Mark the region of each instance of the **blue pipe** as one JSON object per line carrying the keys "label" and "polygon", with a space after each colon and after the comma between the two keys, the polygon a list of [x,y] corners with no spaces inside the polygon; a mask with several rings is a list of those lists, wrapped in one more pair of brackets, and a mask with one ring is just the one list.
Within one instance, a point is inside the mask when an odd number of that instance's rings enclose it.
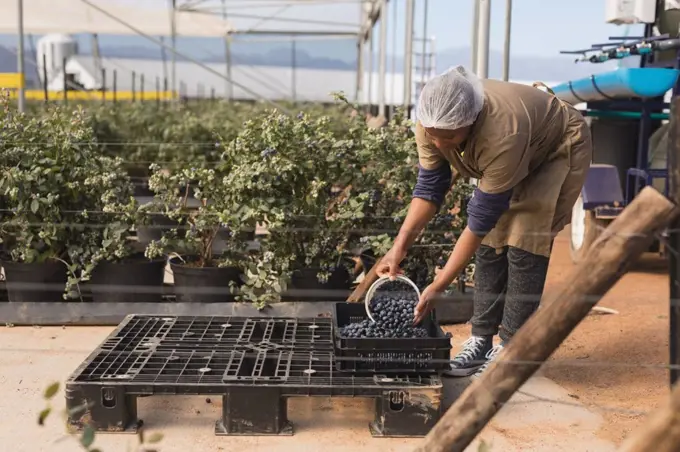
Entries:
{"label": "blue pipe", "polygon": [[597,101],[630,98],[652,98],[662,96],[674,86],[680,74],[678,69],[656,68],[621,68],[600,74],[594,74],[589,77],[560,84],[551,88],[557,97],[572,104]]}

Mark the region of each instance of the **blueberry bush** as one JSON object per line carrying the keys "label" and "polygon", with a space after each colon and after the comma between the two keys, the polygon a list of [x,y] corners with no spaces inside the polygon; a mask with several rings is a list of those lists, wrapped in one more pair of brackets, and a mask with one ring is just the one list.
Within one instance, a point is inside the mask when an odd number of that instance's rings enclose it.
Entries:
{"label": "blueberry bush", "polygon": [[[3,174],[0,183],[0,237],[4,253],[12,260],[30,263],[56,258],[68,264],[74,281],[85,279],[97,262],[123,260],[138,248],[129,238],[134,230],[161,215],[170,218],[176,226],[146,248],[147,257],[179,255],[196,267],[235,266],[243,269],[245,283],[238,298],[261,307],[280,300],[296,271],[312,269],[322,284],[338,272],[350,270],[357,252],[374,259],[388,251],[406,214],[417,175],[417,154],[411,121],[398,111],[384,127],[370,129],[360,109],[337,93],[335,106],[298,105],[299,114],[291,116],[253,104],[213,102],[209,105],[139,103],[91,106],[73,111],[50,109],[30,115],[17,115],[6,105],[0,131]],[[442,266],[465,223],[464,204],[472,188],[459,180],[448,195],[445,204],[410,252],[402,268],[422,288],[431,281],[437,268]],[[133,179],[145,174],[156,200],[143,206],[130,195]],[[249,237],[259,224],[267,233],[258,238],[259,247],[254,252]]]}
{"label": "blueberry bush", "polygon": [[98,261],[120,251],[108,247],[108,239],[121,233],[127,220],[122,216],[112,220],[106,209],[130,204],[130,184],[120,159],[103,156],[99,149],[87,116],[82,110],[68,111],[58,108],[51,108],[41,116],[19,114],[10,109],[5,96],[0,114],[0,203],[3,207],[0,225],[1,259],[27,264],[57,261],[64,263],[69,276],[65,297],[70,293],[76,294],[79,281],[86,279]]}

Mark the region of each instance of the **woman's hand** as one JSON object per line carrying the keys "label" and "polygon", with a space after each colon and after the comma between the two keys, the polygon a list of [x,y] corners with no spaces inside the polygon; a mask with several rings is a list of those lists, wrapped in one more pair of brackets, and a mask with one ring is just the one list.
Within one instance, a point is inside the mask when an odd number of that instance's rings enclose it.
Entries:
{"label": "woman's hand", "polygon": [[378,277],[383,277],[387,276],[393,279],[403,271],[400,268],[400,264],[406,255],[406,252],[402,249],[394,246],[381,260],[377,270]]}
{"label": "woman's hand", "polygon": [[414,325],[419,325],[433,309],[436,301],[443,291],[434,283],[432,283],[422,292],[418,303],[415,308],[414,315]]}

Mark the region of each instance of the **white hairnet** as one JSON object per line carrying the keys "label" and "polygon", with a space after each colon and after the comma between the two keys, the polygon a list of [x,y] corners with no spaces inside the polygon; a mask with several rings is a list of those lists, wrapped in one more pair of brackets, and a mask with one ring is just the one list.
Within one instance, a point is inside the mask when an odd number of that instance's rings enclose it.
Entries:
{"label": "white hairnet", "polygon": [[481,111],[484,103],[484,90],[480,79],[473,73],[468,71],[462,66],[456,66],[428,81],[423,88],[419,100],[417,110],[417,118],[424,127],[451,130],[457,129],[471,125]]}

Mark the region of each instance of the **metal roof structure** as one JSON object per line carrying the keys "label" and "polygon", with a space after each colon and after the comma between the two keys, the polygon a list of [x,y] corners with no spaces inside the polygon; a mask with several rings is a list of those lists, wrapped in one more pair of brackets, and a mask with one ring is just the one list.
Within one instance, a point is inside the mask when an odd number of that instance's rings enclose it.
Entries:
{"label": "metal roof structure", "polygon": [[[21,37],[17,54],[23,55],[23,34],[74,33],[90,33],[95,37],[95,56],[99,59],[96,35],[137,35],[159,46],[171,55],[171,88],[178,91],[177,59],[190,61],[234,87],[225,94],[230,98],[234,97],[233,89],[244,89],[257,97],[258,91],[247,88],[233,78],[230,43],[247,35],[258,35],[260,39],[279,39],[283,36],[293,40],[309,37],[351,39],[357,42],[357,69],[354,93],[348,93],[354,99],[363,99],[366,87],[371,98],[374,77],[365,78],[365,72],[374,73],[373,62],[377,60],[377,102],[383,112],[387,104],[387,18],[388,5],[394,6],[396,14],[396,4],[387,0],[148,0],[144,2],[129,0],[5,0],[0,7],[0,33],[18,33]],[[176,40],[178,36],[205,37],[223,37],[225,42],[225,61],[223,75],[197,59],[177,51]],[[415,0],[406,0],[406,52],[402,100],[411,98],[413,19]],[[380,21],[377,55],[373,54],[374,27]],[[24,73],[23,58],[19,57],[19,72]],[[171,36],[170,44],[156,37]],[[23,109],[23,95],[19,95],[19,107]]]}
{"label": "metal roof structure", "polygon": [[233,25],[235,34],[257,34],[261,35],[282,34],[288,35],[349,36],[358,36],[362,27],[361,19],[364,9],[372,10],[377,2],[362,0],[177,0],[178,11],[195,13],[197,15],[227,18]]}
{"label": "metal roof structure", "polygon": [[[77,34],[82,33],[120,35],[138,35],[130,26],[154,36],[170,36],[172,33],[169,8],[138,6],[124,6],[110,0],[90,0],[91,3],[105,10],[113,16],[130,25],[126,26],[104,14],[83,0],[22,0],[24,33],[40,35],[56,33],[65,34]],[[224,19],[208,15],[203,15],[177,10],[175,17],[176,22],[175,31],[177,35],[191,37],[223,37],[233,29]],[[17,33],[18,10],[19,2],[15,0],[5,0],[0,3],[0,33]]]}

